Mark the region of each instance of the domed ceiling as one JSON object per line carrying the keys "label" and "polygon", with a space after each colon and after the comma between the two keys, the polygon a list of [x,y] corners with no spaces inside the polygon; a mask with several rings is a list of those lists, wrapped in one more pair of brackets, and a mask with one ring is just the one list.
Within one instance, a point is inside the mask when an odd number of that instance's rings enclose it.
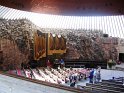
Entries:
{"label": "domed ceiling", "polygon": [[51,14],[62,15],[75,15],[79,16],[81,15],[85,16],[86,14],[86,16],[91,15],[123,15],[124,13],[124,0],[0,0],[0,5],[21,10],[34,12],[41,13]]}

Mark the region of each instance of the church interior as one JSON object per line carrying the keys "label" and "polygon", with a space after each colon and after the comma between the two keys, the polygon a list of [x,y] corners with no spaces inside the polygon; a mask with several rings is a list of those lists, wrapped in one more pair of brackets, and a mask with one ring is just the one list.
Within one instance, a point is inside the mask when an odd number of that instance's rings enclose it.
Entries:
{"label": "church interior", "polygon": [[124,93],[124,5],[124,0],[0,0],[0,93],[39,93]]}

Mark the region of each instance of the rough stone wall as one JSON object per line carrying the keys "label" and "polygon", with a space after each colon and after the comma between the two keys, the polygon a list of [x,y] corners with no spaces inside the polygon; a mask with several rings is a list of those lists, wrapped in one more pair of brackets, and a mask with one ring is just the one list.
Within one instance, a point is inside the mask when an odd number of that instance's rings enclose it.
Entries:
{"label": "rough stone wall", "polygon": [[[25,19],[15,20],[8,20],[0,19],[0,54],[2,61],[0,61],[0,66],[4,69],[8,69],[12,68],[12,69],[16,68],[20,68],[22,62],[26,64],[27,63],[33,58],[33,42],[34,44],[33,37],[33,32],[38,30],[44,33],[52,33],[57,34],[64,35],[67,40],[67,52],[65,55],[65,59],[68,60],[76,60],[74,59],[81,60],[103,60],[111,58],[116,59],[117,59],[118,51],[118,47],[117,43],[112,43],[108,38],[109,38],[112,40],[114,39],[110,37],[108,37],[107,39],[104,37],[102,31],[87,31],[83,30],[63,29],[54,29],[40,28],[36,26],[30,21]],[[107,42],[107,43],[103,41],[106,40]]]}
{"label": "rough stone wall", "polygon": [[27,50],[23,50],[23,54],[22,51],[20,51],[16,43],[16,42],[6,39],[2,39],[2,43],[1,41],[2,45],[3,57],[2,64],[1,65],[2,69],[7,70],[12,69],[21,68],[21,64],[22,62],[26,64],[29,60],[28,59],[29,54]]}
{"label": "rough stone wall", "polygon": [[94,60],[101,61],[111,59],[109,58],[117,60],[118,54],[118,38],[114,37],[103,37],[103,34],[105,34],[101,31],[87,31],[82,29],[78,30],[68,29],[41,29],[41,31],[48,32],[56,34],[59,34],[64,35],[67,40],[67,53],[65,55],[65,59],[68,60]]}
{"label": "rough stone wall", "polygon": [[35,28],[35,24],[34,26],[30,21],[24,19],[16,20],[8,20],[0,19],[0,38],[1,44],[0,44],[1,46],[0,51],[2,51],[2,60],[0,66],[3,69],[11,69],[20,68],[22,61],[25,65],[26,64],[28,63],[30,59],[29,59],[31,55],[30,54],[30,50],[34,49],[33,48],[32,46],[33,42],[33,32],[37,30]]}

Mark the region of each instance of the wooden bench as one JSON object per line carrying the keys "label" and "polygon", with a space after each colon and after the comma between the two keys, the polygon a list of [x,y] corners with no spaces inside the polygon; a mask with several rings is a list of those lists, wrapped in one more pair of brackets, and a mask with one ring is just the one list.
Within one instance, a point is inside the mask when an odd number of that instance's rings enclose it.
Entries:
{"label": "wooden bench", "polygon": [[121,84],[117,84],[109,82],[100,82],[96,84],[100,84],[108,86],[117,87],[124,88],[124,86]]}
{"label": "wooden bench", "polygon": [[92,87],[90,86],[86,86],[85,88],[86,90],[95,91],[98,93],[97,91],[100,91],[99,93],[123,93],[123,92],[112,90],[104,88],[101,88],[93,86]]}
{"label": "wooden bench", "polygon": [[110,80],[102,80],[102,82],[109,82],[115,84],[113,83],[118,84],[123,84],[123,82],[122,81]]}
{"label": "wooden bench", "polygon": [[99,88],[103,88],[107,89],[112,90],[123,92],[124,90],[124,88],[117,87],[113,86],[115,87],[111,86],[108,86],[99,84],[87,84],[87,86],[94,87],[94,86]]}

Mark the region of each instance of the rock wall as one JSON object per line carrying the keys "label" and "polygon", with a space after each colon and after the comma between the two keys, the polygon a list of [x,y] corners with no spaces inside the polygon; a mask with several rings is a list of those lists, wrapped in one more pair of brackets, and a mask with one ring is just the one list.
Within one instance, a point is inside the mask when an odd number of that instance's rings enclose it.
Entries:
{"label": "rock wall", "polygon": [[112,37],[104,37],[105,32],[104,34],[102,31],[94,30],[96,31],[88,31],[81,29],[77,30],[69,29],[41,29],[41,31],[48,32],[56,34],[59,34],[64,35],[67,40],[67,53],[65,55],[65,59],[68,60],[88,60],[101,61],[111,59],[117,60],[118,58],[118,39],[120,38]]}
{"label": "rock wall", "polygon": [[34,42],[33,37],[33,33],[38,30],[44,33],[52,33],[60,35],[64,35],[67,40],[67,52],[64,57],[65,57],[66,60],[98,60],[103,60],[111,58],[113,59],[117,59],[118,55],[118,38],[108,37],[103,37],[103,34],[105,34],[101,31],[87,31],[80,29],[81,30],[65,29],[56,29],[40,28],[36,26],[30,21],[25,19],[15,20],[10,20],[0,19],[0,59],[1,59],[0,63],[0,67],[3,69],[11,69],[19,68],[21,67],[21,63],[27,64],[29,61],[33,59],[33,46]]}
{"label": "rock wall", "polygon": [[31,55],[30,53],[33,48],[33,32],[37,30],[35,25],[34,25],[29,21],[24,19],[16,20],[8,20],[0,19],[0,48],[1,46],[0,50],[2,54],[1,56],[2,56],[1,64],[0,65],[1,69],[12,69],[19,68],[21,67],[21,63],[27,64],[29,62]]}
{"label": "rock wall", "polygon": [[27,50],[23,50],[23,54],[22,51],[20,51],[18,46],[17,46],[16,42],[14,42],[8,39],[2,39],[1,43],[2,45],[3,56],[1,57],[3,57],[2,64],[1,65],[2,69],[7,70],[8,69],[12,69],[21,68],[21,64],[22,62],[26,64],[26,62],[27,64],[29,60],[28,59],[29,54]]}

